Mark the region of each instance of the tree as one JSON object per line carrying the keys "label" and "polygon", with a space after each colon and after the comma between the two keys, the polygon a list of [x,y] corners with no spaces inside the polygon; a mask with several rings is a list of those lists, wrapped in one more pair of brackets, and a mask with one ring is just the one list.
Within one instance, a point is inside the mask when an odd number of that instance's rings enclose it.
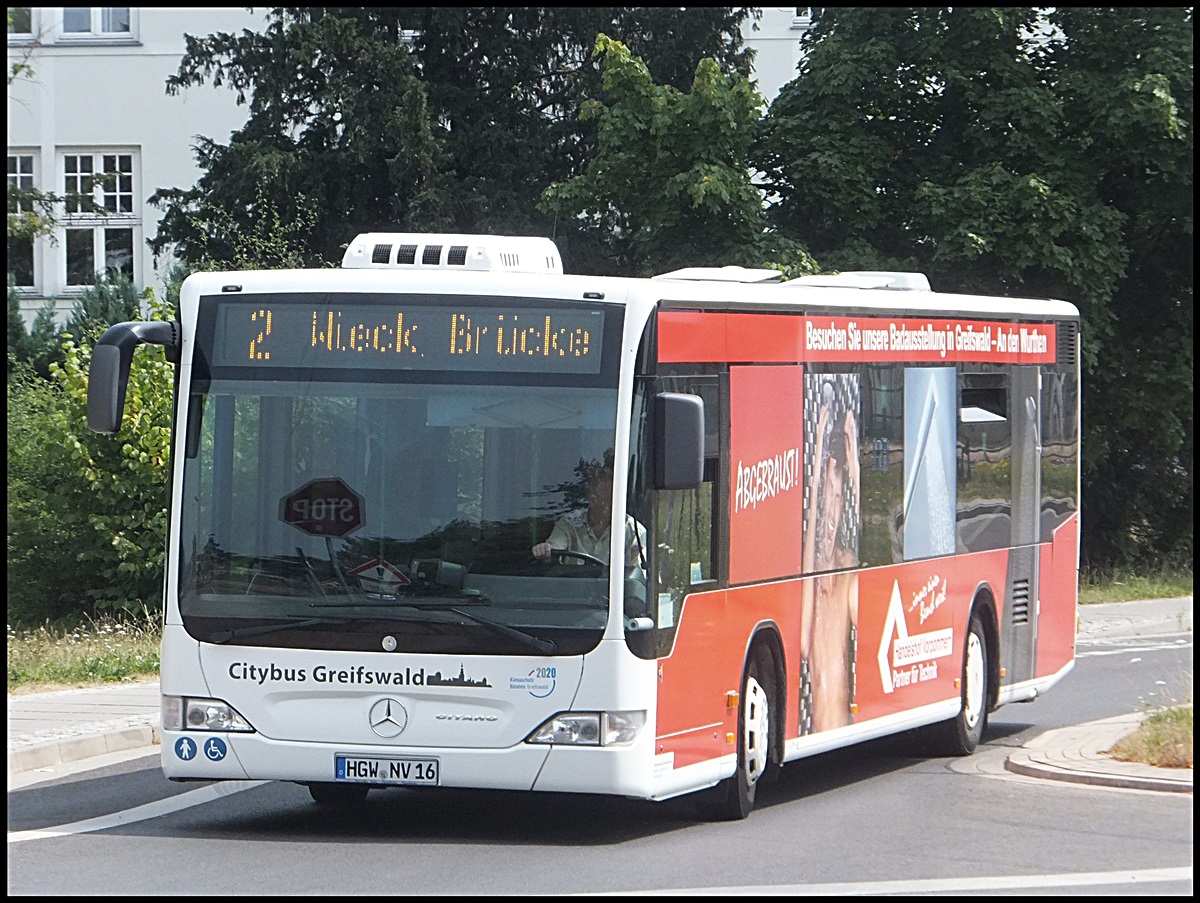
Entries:
{"label": "tree", "polygon": [[[139,349],[131,367],[124,427],[120,436],[104,436],[88,431],[86,414],[87,376],[91,349],[100,326],[82,336],[82,342],[64,340],[61,361],[50,364],[50,380],[39,378],[19,365],[8,381],[8,609],[10,617],[24,624],[94,613],[103,608],[134,610],[160,602],[164,565],[162,550],[166,530],[167,464],[171,433],[173,370],[160,347]],[[122,292],[117,288],[109,300],[116,300]],[[163,312],[153,304],[153,316]]]}
{"label": "tree", "polygon": [[203,174],[196,188],[159,189],[150,200],[167,211],[152,246],[157,254],[175,243],[177,256],[194,263],[204,259],[231,261],[239,236],[252,234],[263,213],[264,200],[283,221],[296,221],[318,210],[311,232],[294,246],[305,263],[316,266],[340,257],[340,248],[357,232],[389,228],[438,205],[429,183],[439,151],[413,55],[393,31],[389,41],[361,26],[357,20],[316,10],[275,10],[265,31],[186,38],[187,50],[178,74],[167,80],[169,94],[211,78],[216,86],[228,83],[249,106],[249,119],[227,146],[198,135],[196,152]]}
{"label": "tree", "polygon": [[561,217],[582,221],[608,253],[608,269],[631,275],[647,275],[684,266],[720,263],[758,264],[762,252],[764,221],[762,194],[751,180],[748,157],[764,101],[744,75],[724,76],[713,59],[700,60],[690,92],[655,83],[644,63],[633,56],[623,44],[602,34],[596,40],[596,55],[602,58],[604,101],[587,101],[580,112],[584,120],[599,123],[598,149],[582,174],[545,190],[543,206]]}
{"label": "tree", "polygon": [[25,365],[42,377],[49,378],[49,362],[61,359],[60,330],[55,323],[54,302],[48,299],[37,313],[31,325],[27,330],[20,309],[20,295],[10,275],[8,285],[7,374],[10,378],[18,366]]}
{"label": "tree", "polygon": [[1191,564],[1193,556],[1193,301],[1193,138],[1194,122],[1192,9],[1188,8],[1066,8],[1056,9],[1051,18],[1067,39],[1054,45],[1050,60],[1071,129],[1074,161],[1106,206],[1122,216],[1121,244],[1129,260],[1110,300],[1111,332],[1099,335],[1100,355],[1085,384],[1084,542],[1091,559],[1122,564],[1148,558]]}
{"label": "tree", "polygon": [[[838,269],[914,269],[926,272],[936,289],[1071,299],[1082,309],[1084,361],[1084,558],[1096,564],[1191,553],[1191,241],[1192,26],[1190,9],[956,8],[825,9],[806,38],[799,77],[784,88],[768,113],[756,158],[778,199],[770,219],[783,234],[806,242],[825,265]],[[1153,397],[1168,400],[1169,412],[1136,402]]]}
{"label": "tree", "polygon": [[[167,81],[170,93],[207,82],[231,86],[249,106],[249,120],[225,146],[200,136],[195,149],[203,174],[195,189],[160,189],[153,199],[166,213],[153,247],[160,253],[172,244],[191,263],[201,242],[210,256],[228,254],[229,228],[249,229],[258,193],[265,193],[289,221],[299,198],[318,220],[302,248],[311,263],[340,259],[343,246],[359,231],[399,230],[551,234],[556,223],[536,206],[546,185],[581,172],[593,140],[577,118],[581,102],[599,88],[599,71],[589,55],[598,31],[624,36],[672,81],[689,80],[700,57],[713,55],[725,64],[749,65],[737,27],[746,9],[532,8],[274,8],[265,32],[190,37],[178,74]],[[570,224],[561,224],[564,257],[575,252]]]}

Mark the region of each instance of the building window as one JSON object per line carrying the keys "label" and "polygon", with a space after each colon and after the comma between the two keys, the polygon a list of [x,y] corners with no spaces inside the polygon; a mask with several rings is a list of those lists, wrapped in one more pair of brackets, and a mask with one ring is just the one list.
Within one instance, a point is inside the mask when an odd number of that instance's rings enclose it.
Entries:
{"label": "building window", "polygon": [[814,8],[810,7],[796,7],[790,28],[795,29],[807,29],[811,26],[814,12]]}
{"label": "building window", "polygon": [[8,263],[7,272],[13,279],[13,284],[18,288],[34,288],[34,278],[33,240],[29,238],[22,238],[9,236],[7,242]]}
{"label": "building window", "polygon": [[66,228],[66,263],[68,288],[95,284],[96,271],[101,271],[110,276],[118,272],[133,280],[133,229],[129,227],[110,227],[76,228]]}
{"label": "building window", "polygon": [[90,154],[84,155],[68,155],[64,158],[66,209],[67,214],[85,212],[86,198],[94,197],[95,189],[94,156]]}
{"label": "building window", "polygon": [[133,199],[133,167],[131,154],[105,154],[103,158],[103,171],[107,177],[100,187],[103,206],[108,213],[132,214],[134,210]]}
{"label": "building window", "polygon": [[8,34],[10,38],[31,38],[33,31],[33,8],[8,8],[9,15],[8,28]]}
{"label": "building window", "polygon": [[69,34],[122,34],[126,35],[130,33],[130,8],[63,8],[63,32]]}
{"label": "building window", "polygon": [[[19,192],[32,190],[34,186],[34,155],[16,154],[8,154],[8,179],[7,212],[12,215],[33,211],[33,205],[26,200],[22,200]],[[8,272],[13,278],[16,286],[24,288],[34,287],[33,238],[11,237],[8,240]]]}
{"label": "building window", "polygon": [[121,273],[134,280],[135,233],[140,227],[135,208],[135,155],[131,153],[93,153],[64,153],[63,172],[67,219],[64,245],[65,283],[68,288],[94,285],[97,271],[109,274]]}
{"label": "building window", "polygon": [[84,39],[101,39],[111,41],[126,42],[136,37],[136,22],[133,8],[62,8],[62,25],[60,37],[68,41]]}
{"label": "building window", "polygon": [[8,154],[8,213],[17,213],[32,209],[28,203],[22,203],[19,196],[13,191],[30,191],[34,188],[33,155],[15,154]]}
{"label": "building window", "polygon": [[[134,213],[133,154],[64,154],[64,183],[67,213],[97,213],[130,215]],[[89,210],[88,198],[95,207]]]}

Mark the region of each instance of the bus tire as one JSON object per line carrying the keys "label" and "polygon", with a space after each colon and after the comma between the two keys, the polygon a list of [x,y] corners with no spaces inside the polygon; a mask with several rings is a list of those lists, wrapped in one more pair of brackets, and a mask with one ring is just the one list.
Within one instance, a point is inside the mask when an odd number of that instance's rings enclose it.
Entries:
{"label": "bus tire", "polygon": [[349,783],[323,783],[311,783],[307,785],[312,799],[321,807],[346,809],[361,805],[365,800],[369,789],[368,785]]}
{"label": "bus tire", "polygon": [[953,756],[964,756],[972,754],[980,742],[988,721],[989,699],[989,668],[987,639],[982,619],[976,612],[970,620],[965,640],[962,676],[961,709],[954,718],[933,726],[933,737],[938,755]]}
{"label": "bus tire", "polygon": [[711,790],[707,806],[708,814],[716,820],[744,820],[754,808],[758,786],[770,763],[770,756],[774,694],[773,675],[768,658],[759,648],[751,656],[743,676],[739,703],[737,767],[734,775],[724,780]]}

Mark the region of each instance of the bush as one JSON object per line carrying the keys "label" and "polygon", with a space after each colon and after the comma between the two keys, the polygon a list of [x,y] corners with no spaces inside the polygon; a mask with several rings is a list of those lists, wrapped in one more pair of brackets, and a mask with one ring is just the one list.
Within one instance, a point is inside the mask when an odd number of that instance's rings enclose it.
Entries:
{"label": "bush", "polygon": [[[106,328],[116,323],[140,319],[141,297],[131,279],[120,271],[112,271],[106,276],[99,276],[94,284],[84,289],[73,306],[71,317],[63,331],[78,342],[89,336],[102,334]],[[152,292],[147,289],[147,296],[152,296]]]}
{"label": "bush", "polygon": [[86,388],[92,335],[85,336],[86,348],[69,339],[63,345],[63,361],[50,365],[50,381],[39,380],[26,366],[9,378],[9,484],[8,581],[10,622],[30,624],[111,608],[135,610],[160,604],[163,574],[173,374],[162,348],[147,345],[134,354],[122,431],[114,437],[91,433],[86,424]]}
{"label": "bush", "polygon": [[59,392],[51,383],[37,375],[28,363],[17,363],[7,383],[8,433],[8,556],[7,560],[8,620],[26,624],[47,620],[58,620],[80,609],[78,596],[66,588],[79,585],[84,576],[75,557],[74,538],[65,520],[55,512],[51,499],[55,487],[71,479],[61,455],[46,456],[43,425],[47,414],[59,405]]}
{"label": "bush", "polygon": [[47,300],[37,314],[30,328],[26,329],[20,310],[20,296],[10,273],[8,284],[8,361],[7,372],[10,377],[20,363],[28,363],[36,373],[44,378],[49,377],[49,363],[62,360],[61,343],[61,330],[55,324],[53,300]]}

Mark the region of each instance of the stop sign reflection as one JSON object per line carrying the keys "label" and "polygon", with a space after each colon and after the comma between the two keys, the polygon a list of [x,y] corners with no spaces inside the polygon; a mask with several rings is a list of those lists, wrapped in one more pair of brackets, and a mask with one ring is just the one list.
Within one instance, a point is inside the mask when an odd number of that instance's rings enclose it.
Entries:
{"label": "stop sign reflection", "polygon": [[340,479],[314,479],[282,499],[280,516],[283,521],[309,534],[319,536],[341,537],[361,527],[363,522],[363,498]]}

